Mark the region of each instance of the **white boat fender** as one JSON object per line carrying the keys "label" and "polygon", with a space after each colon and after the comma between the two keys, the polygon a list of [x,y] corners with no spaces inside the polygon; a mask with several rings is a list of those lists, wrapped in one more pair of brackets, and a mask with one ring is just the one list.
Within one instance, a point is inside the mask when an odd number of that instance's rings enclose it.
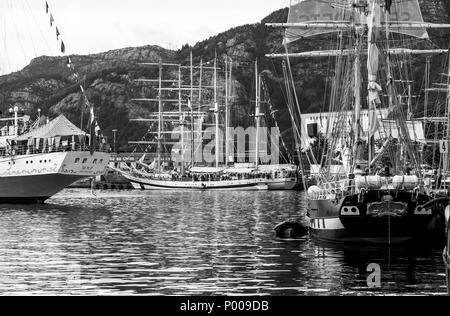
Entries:
{"label": "white boat fender", "polygon": [[285,239],[297,239],[302,238],[308,235],[309,231],[309,228],[305,223],[292,219],[289,220],[284,222],[276,226],[274,229],[276,233],[276,237],[278,238]]}

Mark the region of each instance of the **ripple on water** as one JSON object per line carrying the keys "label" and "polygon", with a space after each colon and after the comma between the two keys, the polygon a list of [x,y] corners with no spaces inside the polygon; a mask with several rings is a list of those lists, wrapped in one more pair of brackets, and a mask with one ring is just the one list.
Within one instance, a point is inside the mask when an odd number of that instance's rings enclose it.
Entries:
{"label": "ripple on water", "polygon": [[[273,227],[288,218],[304,219],[305,210],[304,194],[297,192],[148,192],[135,191],[97,192],[97,197],[87,190],[71,190],[59,194],[42,206],[0,206],[0,294],[9,295],[227,295],[350,295],[441,295],[445,294],[445,276],[442,272],[442,250],[437,249],[421,252],[399,251],[394,258],[384,250],[372,251],[324,247],[308,241],[282,241],[274,237]],[[369,291],[365,286],[367,265],[373,262],[381,263],[384,283],[378,292]]]}

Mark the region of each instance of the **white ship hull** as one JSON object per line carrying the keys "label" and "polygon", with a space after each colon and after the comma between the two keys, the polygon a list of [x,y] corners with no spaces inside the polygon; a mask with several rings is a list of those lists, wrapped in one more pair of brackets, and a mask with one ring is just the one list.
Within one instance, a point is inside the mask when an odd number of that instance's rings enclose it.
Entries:
{"label": "white ship hull", "polygon": [[125,176],[132,184],[135,189],[140,190],[175,190],[179,189],[184,190],[209,190],[232,191],[257,191],[268,190],[268,186],[265,180],[261,179],[236,180],[224,181],[205,181],[207,182],[198,181],[194,182],[190,181],[179,181],[157,180],[138,178],[125,174]]}
{"label": "white ship hull", "polygon": [[42,203],[65,188],[77,181],[86,178],[98,176],[103,174],[109,161],[109,154],[105,153],[96,152],[92,155],[88,152],[57,152],[41,154],[16,156],[0,158],[0,203]]}

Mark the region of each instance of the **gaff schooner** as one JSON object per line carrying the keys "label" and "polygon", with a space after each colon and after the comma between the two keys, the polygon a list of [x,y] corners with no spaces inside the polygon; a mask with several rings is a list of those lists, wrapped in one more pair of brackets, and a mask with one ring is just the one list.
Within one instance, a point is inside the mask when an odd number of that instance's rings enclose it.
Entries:
{"label": "gaff schooner", "polygon": [[[309,212],[311,236],[319,240],[335,242],[365,242],[387,244],[406,242],[426,235],[435,219],[442,218],[442,213],[449,202],[449,189],[441,182],[435,187],[422,171],[423,157],[420,150],[421,146],[410,127],[414,125],[414,116],[411,110],[411,93],[406,104],[401,92],[410,81],[408,68],[411,56],[431,56],[437,54],[449,54],[447,49],[419,49],[419,44],[412,45],[410,39],[429,41],[427,29],[450,28],[450,24],[424,23],[418,0],[306,0],[291,2],[288,23],[273,24],[269,26],[286,28],[284,43],[286,53],[268,55],[273,58],[285,58],[289,76],[293,78],[290,60],[297,58],[316,58],[327,57],[335,60],[334,80],[330,100],[330,111],[327,115],[329,136],[325,134],[321,157],[311,157],[320,165],[318,183],[308,189]],[[337,35],[337,50],[290,52],[293,43],[303,38],[332,33]],[[447,98],[444,120],[445,135],[443,141],[450,142],[450,125],[448,121],[450,108],[450,99]],[[449,171],[449,158],[447,150],[441,154],[440,175],[447,176]],[[301,117],[293,117],[298,126],[298,142],[308,133],[305,125],[300,126]],[[331,169],[337,160],[345,172],[333,173]],[[449,69],[444,87],[450,97]],[[367,120],[367,128],[363,129],[363,119]],[[300,102],[293,92],[298,107]],[[439,225],[436,229],[443,230],[443,226]]]}

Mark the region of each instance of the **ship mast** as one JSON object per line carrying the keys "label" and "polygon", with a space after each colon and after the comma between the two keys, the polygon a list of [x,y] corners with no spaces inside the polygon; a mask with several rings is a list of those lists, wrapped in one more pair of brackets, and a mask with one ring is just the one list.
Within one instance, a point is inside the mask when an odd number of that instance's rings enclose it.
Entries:
{"label": "ship mast", "polygon": [[[450,53],[449,56],[448,65],[447,80],[447,84],[446,107],[447,127],[447,133],[446,137],[447,143],[447,148],[449,144],[450,146],[450,79]],[[449,162],[450,157],[447,149],[447,153],[444,154],[444,172],[448,174],[450,167],[450,160]]]}
{"label": "ship mast", "polygon": [[185,173],[185,162],[184,158],[185,148],[185,139],[184,126],[185,128],[184,119],[184,115],[182,107],[182,91],[181,82],[182,78],[181,73],[181,64],[178,71],[178,75],[179,83],[178,81],[179,95],[178,93],[179,101],[178,99],[179,105],[180,120],[181,134],[181,174],[184,175]]}
{"label": "ship mast", "polygon": [[214,64],[214,102],[215,124],[215,144],[216,164],[216,168],[220,168],[220,140],[219,135],[220,131],[219,120],[219,107],[217,99],[217,55],[215,55]]}
{"label": "ship mast", "polygon": [[255,149],[256,151],[255,156],[255,162],[256,170],[258,170],[259,166],[259,147],[260,125],[260,102],[261,76],[258,72],[258,62],[256,59],[255,66],[255,76],[256,84],[255,105],[255,109],[256,131],[256,138]]}
{"label": "ship mast", "polygon": [[[354,159],[352,168],[355,169],[357,165],[358,154],[359,144],[360,146],[361,126],[361,74],[360,70],[361,66],[360,53],[356,52],[354,67],[355,85],[354,89],[356,90],[354,95],[355,99],[355,106],[354,113],[355,111],[354,130],[355,134],[353,159]],[[357,45],[357,51],[360,51],[361,47],[359,42]]]}
{"label": "ship mast", "polygon": [[[190,55],[190,96],[189,105],[191,113],[191,161],[192,159],[191,164],[193,168],[195,165],[195,151],[196,153],[195,144],[195,132],[194,111],[193,107],[194,87],[194,75],[193,70],[194,72],[193,59],[193,54],[191,50]],[[201,83],[202,63],[200,66],[200,83],[199,98],[199,102],[201,102]]]}
{"label": "ship mast", "polygon": [[228,72],[228,68],[229,64],[228,60],[228,56],[226,56],[225,67],[225,165],[228,166],[229,162],[229,130],[228,132],[229,124],[229,93]]}
{"label": "ship mast", "polygon": [[159,98],[158,107],[159,105],[158,112],[158,138],[157,151],[158,173],[161,174],[161,165],[162,143],[162,135],[163,115],[163,111],[162,90],[162,82],[163,70],[162,59],[160,59],[159,64],[159,79],[158,100]]}
{"label": "ship mast", "polygon": [[369,96],[368,100],[369,104],[369,124],[368,129],[369,169],[371,168],[370,163],[373,158],[373,129],[377,127],[374,126],[374,120],[377,116],[376,109],[376,102],[379,101],[377,77],[378,77],[378,70],[379,50],[376,42],[378,37],[379,29],[381,26],[380,18],[381,8],[376,0],[369,0],[368,5],[369,12],[368,21],[368,55],[367,68],[369,85],[368,83]]}

